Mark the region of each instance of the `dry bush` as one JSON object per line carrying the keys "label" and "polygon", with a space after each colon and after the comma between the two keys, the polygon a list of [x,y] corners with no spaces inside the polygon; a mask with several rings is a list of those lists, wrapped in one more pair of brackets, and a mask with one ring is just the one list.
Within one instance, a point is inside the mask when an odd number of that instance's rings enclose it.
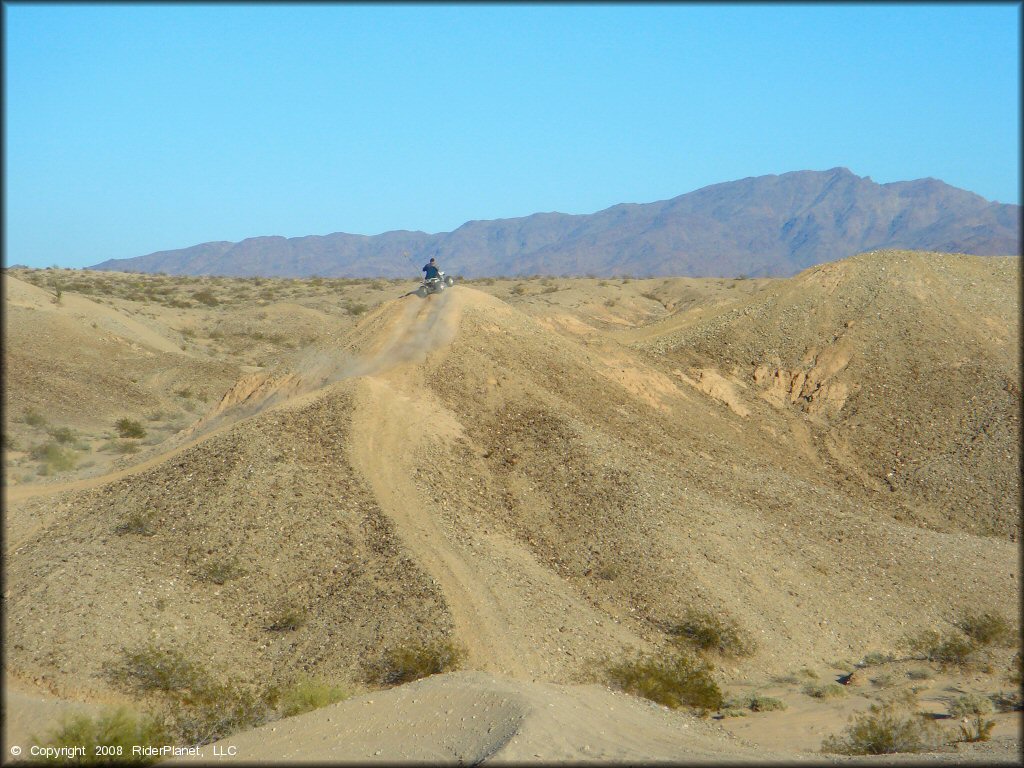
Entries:
{"label": "dry bush", "polygon": [[35,746],[67,749],[77,747],[84,747],[85,755],[73,759],[78,764],[120,764],[147,765],[157,761],[157,756],[132,755],[132,747],[159,747],[170,742],[171,737],[162,718],[151,714],[137,715],[130,713],[127,709],[121,708],[98,716],[78,715],[65,719],[45,740],[33,739]]}
{"label": "dry bush", "polygon": [[970,638],[957,634],[952,634],[944,636],[933,630],[926,630],[918,635],[908,638],[906,642],[911,652],[920,655],[926,660],[938,663],[943,666],[967,666],[973,659],[978,647]]}
{"label": "dry bush", "polygon": [[34,446],[30,449],[29,454],[32,458],[41,462],[40,474],[47,475],[53,472],[67,471],[74,468],[77,460],[74,451],[61,445],[54,440],[46,443]]}
{"label": "dry bush", "polygon": [[785,702],[777,698],[766,696],[758,693],[754,693],[738,698],[734,697],[724,702],[723,707],[732,709],[749,710],[755,712],[763,712],[779,710],[784,710],[787,708]]}
{"label": "dry bush", "polygon": [[303,612],[297,607],[289,607],[284,609],[274,617],[267,626],[267,630],[276,632],[289,631],[294,631],[303,626],[306,622],[306,618]]}
{"label": "dry bush", "polygon": [[847,692],[845,687],[837,683],[833,682],[825,684],[813,684],[805,686],[802,690],[804,694],[817,699],[830,699],[845,696]]}
{"label": "dry bush", "polygon": [[958,734],[952,741],[952,743],[964,742],[971,743],[989,740],[991,732],[995,725],[995,721],[991,720],[986,720],[981,714],[977,714],[969,718],[964,718],[965,721],[959,725],[959,730]]}
{"label": "dry bush", "polygon": [[756,649],[756,644],[750,634],[741,629],[735,621],[728,617],[724,617],[714,613],[689,609],[683,620],[669,625],[668,632],[676,646],[689,646],[702,651],[711,651],[726,656],[739,657],[752,655]]}
{"label": "dry bush", "polygon": [[208,561],[199,568],[196,575],[200,581],[210,582],[221,586],[228,581],[243,576],[246,572],[236,556],[229,559]]}
{"label": "dry bush", "polygon": [[156,532],[156,528],[153,513],[136,511],[131,513],[114,528],[114,532],[119,535],[134,534],[145,536],[153,536]]}
{"label": "dry bush", "polygon": [[628,693],[641,696],[673,709],[685,706],[707,711],[720,709],[724,703],[721,691],[711,675],[712,667],[705,661],[681,652],[667,655],[640,655],[634,658],[609,665],[607,671],[608,681]]}
{"label": "dry bush", "polygon": [[855,715],[842,737],[830,736],[823,743],[822,752],[850,755],[869,755],[922,752],[937,748],[942,742],[940,729],[918,712],[903,712],[893,704],[872,704],[869,710]]}
{"label": "dry bush", "polygon": [[990,698],[976,694],[969,693],[961,696],[951,702],[948,708],[948,712],[951,717],[959,719],[972,715],[980,715],[989,714],[994,711],[994,705]]}
{"label": "dry bush", "polygon": [[990,612],[979,614],[972,614],[964,617],[955,624],[960,629],[979,646],[988,646],[1011,647],[1017,644],[1019,637],[1018,633],[1011,621],[1001,615]]}
{"label": "dry bush", "polygon": [[127,418],[121,418],[115,424],[115,428],[121,438],[140,438],[145,437],[146,431],[140,422]]}
{"label": "dry bush", "polygon": [[344,688],[308,679],[301,679],[280,696],[279,706],[282,716],[289,717],[336,703],[345,699],[350,695]]}
{"label": "dry bush", "polygon": [[398,685],[435,674],[440,674],[460,668],[467,654],[463,646],[447,640],[420,644],[406,645],[387,651],[379,662],[370,666],[367,671],[367,681],[373,684],[388,685]]}

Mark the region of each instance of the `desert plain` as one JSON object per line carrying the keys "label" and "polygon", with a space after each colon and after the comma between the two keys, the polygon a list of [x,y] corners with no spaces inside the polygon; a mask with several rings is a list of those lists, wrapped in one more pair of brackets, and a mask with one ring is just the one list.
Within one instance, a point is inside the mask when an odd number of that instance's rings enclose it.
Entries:
{"label": "desert plain", "polygon": [[[199,749],[167,760],[350,762],[1020,762],[1020,259],[879,250],[820,265],[787,279],[534,277],[467,279],[438,295],[417,296],[415,280],[218,278],[12,267],[4,270],[4,761],[14,747],[65,744],[114,711],[141,735],[147,718],[164,718],[156,743]],[[865,756],[839,750],[873,711],[929,733],[922,752]],[[691,703],[646,697],[640,665],[681,658],[719,693]],[[436,665],[417,674],[395,671],[404,653]]]}

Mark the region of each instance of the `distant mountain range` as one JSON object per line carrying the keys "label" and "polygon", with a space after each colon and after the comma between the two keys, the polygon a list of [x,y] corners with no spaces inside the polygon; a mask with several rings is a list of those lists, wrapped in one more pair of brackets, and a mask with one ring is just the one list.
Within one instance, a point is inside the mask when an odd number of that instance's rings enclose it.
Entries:
{"label": "distant mountain range", "polygon": [[876,249],[892,248],[986,255],[1020,254],[1020,205],[1000,204],[932,178],[880,184],[840,167],[826,171],[803,171],[756,177],[712,185],[668,200],[643,204],[623,203],[587,216],[543,212],[520,218],[468,222],[452,232],[432,234],[416,231],[394,231],[372,236],[339,233],[291,238],[276,236],[253,237],[239,242],[212,242],[137,257],[104,261],[90,269],[191,275],[321,277],[397,277],[418,275],[421,266],[433,255],[447,272],[468,277],[529,275],[740,276],[789,276],[813,265]]}

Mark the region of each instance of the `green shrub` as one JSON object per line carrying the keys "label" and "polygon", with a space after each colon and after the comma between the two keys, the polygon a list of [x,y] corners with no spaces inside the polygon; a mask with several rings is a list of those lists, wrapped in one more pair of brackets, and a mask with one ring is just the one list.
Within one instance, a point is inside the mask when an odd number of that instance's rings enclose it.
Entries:
{"label": "green shrub", "polygon": [[918,713],[902,713],[897,706],[872,704],[869,710],[855,715],[851,724],[846,730],[843,737],[830,736],[823,743],[821,751],[849,755],[870,755],[921,752],[936,748],[942,742],[938,728]]}
{"label": "green shrub", "polygon": [[1002,647],[1011,647],[1017,644],[1019,638],[1018,633],[1012,623],[1002,615],[988,612],[980,614],[967,615],[955,624],[979,646],[985,646],[994,645]]}
{"label": "green shrub", "polygon": [[121,418],[116,422],[115,427],[120,437],[125,438],[140,438],[145,437],[146,431],[140,422],[126,418]]}
{"label": "green shrub", "polygon": [[668,631],[675,645],[683,646],[688,645],[701,651],[711,651],[727,656],[748,656],[754,653],[756,646],[752,636],[740,629],[734,620],[708,612],[703,612],[690,609],[682,621],[670,626]]}
{"label": "green shrub", "polygon": [[405,645],[387,651],[378,663],[369,668],[367,676],[368,682],[384,685],[398,685],[431,675],[444,673],[460,668],[464,661],[467,651],[460,645],[446,640],[421,644]]}
{"label": "green shrub", "polygon": [[[132,747],[159,747],[168,743],[171,739],[163,720],[154,715],[137,716],[122,708],[96,716],[78,715],[65,719],[45,740],[33,739],[34,744],[41,747],[62,748],[84,747],[84,756],[73,758],[74,762],[81,764],[123,764],[146,765],[156,762],[158,756],[146,757],[132,754]],[[96,754],[100,749],[104,754]]]}
{"label": "green shrub", "polygon": [[891,654],[874,651],[876,652],[867,653],[862,660],[861,664],[865,666],[875,666],[893,661],[896,658]]}
{"label": "green shrub", "polygon": [[349,695],[345,689],[325,683],[306,679],[301,679],[281,695],[279,707],[283,716],[288,717],[323,707],[344,700]]}
{"label": "green shrub", "polygon": [[46,418],[30,407],[23,415],[23,419],[24,423],[30,426],[37,427],[44,426],[47,422]]}
{"label": "green shrub", "polygon": [[192,745],[207,744],[235,733],[257,727],[271,719],[273,712],[272,691],[255,692],[236,683],[222,684],[207,680],[204,684],[181,695],[170,698],[166,706],[166,718],[177,742]]}
{"label": "green shrub", "polygon": [[935,676],[931,670],[924,668],[917,668],[906,671],[907,677],[912,680],[924,680],[931,679]]}
{"label": "green shrub", "polygon": [[669,655],[647,656],[638,656],[633,659],[612,664],[608,667],[607,672],[610,682],[628,693],[641,696],[673,709],[685,706],[706,710],[717,710],[723,705],[723,697],[721,691],[711,676],[712,667],[707,662],[684,653],[677,652]]}

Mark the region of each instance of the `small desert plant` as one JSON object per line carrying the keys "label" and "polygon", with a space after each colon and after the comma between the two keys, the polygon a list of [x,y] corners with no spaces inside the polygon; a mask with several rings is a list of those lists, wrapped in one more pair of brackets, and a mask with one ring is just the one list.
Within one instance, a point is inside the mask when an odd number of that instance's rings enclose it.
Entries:
{"label": "small desert plant", "polygon": [[781,700],[777,698],[762,695],[758,693],[754,693],[738,698],[734,697],[727,700],[723,703],[723,714],[725,708],[744,710],[749,710],[755,712],[763,712],[786,709],[786,704]]}
{"label": "small desert plant", "polygon": [[206,680],[204,684],[181,695],[171,698],[167,705],[167,720],[177,742],[194,745],[207,744],[240,731],[257,727],[268,721],[272,715],[274,691],[255,692],[236,683],[224,684]]}
{"label": "small desert plant", "polygon": [[148,757],[133,754],[132,747],[158,747],[169,742],[171,737],[162,718],[149,714],[138,716],[123,708],[94,717],[87,715],[77,715],[64,720],[45,740],[33,739],[35,745],[40,747],[63,748],[84,747],[84,755],[73,760],[80,764],[124,764],[147,765],[157,761],[157,756]]}
{"label": "small desert plant", "polygon": [[684,653],[676,653],[668,655],[650,656],[640,656],[610,665],[607,670],[609,680],[615,685],[628,693],[641,696],[673,709],[685,706],[706,710],[717,710],[723,705],[723,697],[721,691],[711,675],[712,668],[707,662]]}
{"label": "small desert plant", "polygon": [[1002,615],[986,612],[987,613],[967,615],[955,624],[979,646],[985,646],[994,645],[1002,647],[1012,647],[1018,642],[1018,634],[1012,623]]}
{"label": "small desert plant", "polygon": [[161,648],[152,643],[133,650],[122,649],[121,658],[117,663],[108,664],[105,669],[106,674],[113,682],[139,693],[159,692],[170,693],[205,690],[209,685],[209,678],[206,672],[178,650]]}
{"label": "small desert plant", "polygon": [[267,630],[276,632],[289,631],[295,631],[304,625],[306,621],[305,615],[297,607],[289,607],[284,609],[274,617],[267,626]]}
{"label": "small desert plant", "polygon": [[399,685],[417,679],[458,669],[463,663],[467,651],[460,645],[447,640],[422,644],[404,645],[386,652],[380,661],[369,669],[368,676],[369,682],[385,685]]}
{"label": "small desert plant", "polygon": [[50,436],[59,443],[64,444],[74,442],[76,438],[75,433],[68,427],[55,427],[47,430]]}
{"label": "small desert plant", "polygon": [[856,715],[842,738],[830,736],[823,743],[821,751],[849,755],[868,755],[921,752],[937,747],[941,740],[937,727],[915,712],[904,713],[892,704],[872,704],[869,710]]}
{"label": "small desert plant", "polygon": [[522,283],[519,283],[511,288],[511,293],[518,296],[526,294],[527,289],[526,285]]}
{"label": "small desert plant", "polygon": [[73,469],[76,463],[76,457],[74,452],[56,442],[52,441],[47,443],[35,446],[29,452],[31,457],[42,462],[43,466],[41,474],[49,474],[54,471],[65,471]]}
{"label": "small desert plant", "polygon": [[23,418],[24,423],[30,426],[37,427],[45,425],[47,422],[46,418],[33,409],[30,408],[24,413]]}
{"label": "small desert plant", "polygon": [[936,662],[944,666],[964,666],[968,664],[977,649],[976,645],[970,638],[956,634],[951,634],[944,637],[934,630],[926,630],[918,635],[907,638],[905,642],[912,653],[922,656],[926,660]]}
{"label": "small desert plant", "polygon": [[121,438],[140,438],[145,437],[146,432],[141,423],[126,417],[119,419],[115,424],[115,428]]}
{"label": "small desert plant", "polygon": [[287,717],[299,714],[316,709],[344,700],[349,695],[345,689],[322,682],[315,681],[308,679],[302,679],[281,694],[279,706],[282,716]]}
{"label": "small desert plant", "polygon": [[711,651],[727,656],[751,656],[756,648],[753,638],[747,633],[740,629],[734,620],[708,612],[703,612],[690,609],[683,620],[670,626],[668,630],[675,645],[688,645],[701,651]]}
{"label": "small desert plant", "polygon": [[963,722],[959,725],[959,733],[952,741],[952,743],[965,742],[971,743],[989,740],[991,732],[995,725],[995,721],[991,720],[986,720],[982,714],[976,714],[970,717],[965,717]]}
{"label": "small desert plant", "polygon": [[230,559],[209,561],[205,563],[198,569],[197,576],[200,580],[220,585],[246,574],[237,557]]}
{"label": "small desert plant", "polygon": [[969,693],[959,697],[950,704],[948,708],[949,715],[954,718],[963,718],[972,715],[981,715],[993,713],[994,707],[993,702],[987,697]]}
{"label": "small desert plant", "polygon": [[212,292],[208,290],[203,290],[192,293],[192,298],[196,301],[207,306],[215,306],[221,303]]}
{"label": "small desert plant", "polygon": [[934,678],[934,673],[930,670],[926,668],[916,668],[907,671],[907,677],[912,680],[925,680]]}
{"label": "small desert plant", "polygon": [[114,532],[119,535],[134,534],[145,536],[153,536],[156,532],[154,517],[152,513],[136,511],[131,513],[120,523],[115,527]]}
{"label": "small desert plant", "polygon": [[807,695],[819,699],[830,699],[845,696],[847,692],[845,687],[836,682],[825,684],[811,684],[804,687],[802,692]]}
{"label": "small desert plant", "polygon": [[1008,692],[1000,692],[990,695],[990,699],[996,711],[1003,713],[1007,712],[1018,711],[1023,708],[1021,692],[1019,690]]}

